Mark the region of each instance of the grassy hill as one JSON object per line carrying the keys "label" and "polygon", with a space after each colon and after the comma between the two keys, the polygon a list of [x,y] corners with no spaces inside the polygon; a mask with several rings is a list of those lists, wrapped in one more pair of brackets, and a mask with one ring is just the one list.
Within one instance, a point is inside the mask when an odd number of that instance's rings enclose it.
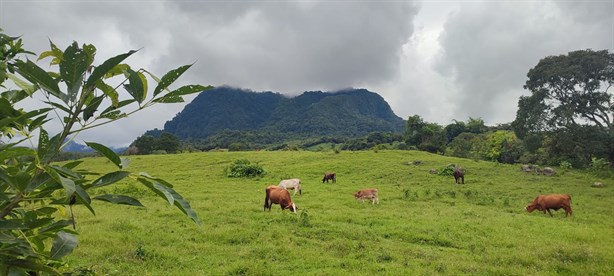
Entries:
{"label": "grassy hill", "polygon": [[[122,192],[141,198],[147,208],[125,207],[96,202],[97,215],[93,216],[83,207],[74,208],[81,243],[68,260],[69,267],[100,274],[117,275],[191,275],[218,274],[371,275],[376,274],[409,275],[433,274],[530,275],[568,274],[599,275],[613,274],[614,252],[614,191],[612,178],[597,178],[581,171],[559,169],[556,176],[550,177],[521,172],[518,166],[446,157],[416,151],[312,152],[213,152],[172,155],[133,156],[130,171],[145,171],[169,181],[187,198],[202,220],[202,226],[195,225],[178,211],[134,183],[124,183],[105,192]],[[300,209],[297,215],[281,210],[277,204],[271,211],[263,211],[264,187],[290,177],[303,179],[303,194],[292,198]],[[573,216],[566,218],[560,209],[553,218],[540,212],[528,213],[523,209],[540,193],[567,193],[572,195]],[[237,159],[247,159],[261,164],[269,173],[262,178],[238,179],[224,177],[223,169]],[[450,163],[458,164],[467,170],[464,186],[455,185],[453,177],[430,174],[429,169],[441,169]],[[352,198],[356,189],[378,187],[381,205],[362,204]],[[84,166],[100,170],[112,169],[112,165],[101,159],[85,159]],[[320,183],[324,171],[337,171],[337,184]],[[606,188],[590,188],[594,181],[605,182]],[[418,165],[408,165],[415,160],[423,161]]]}

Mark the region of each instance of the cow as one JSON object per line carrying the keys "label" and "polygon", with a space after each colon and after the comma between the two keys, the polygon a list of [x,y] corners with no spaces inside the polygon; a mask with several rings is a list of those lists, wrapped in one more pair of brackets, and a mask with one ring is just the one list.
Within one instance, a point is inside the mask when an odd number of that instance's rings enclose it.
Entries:
{"label": "cow", "polygon": [[281,180],[279,184],[278,183],[278,187],[288,190],[294,190],[293,196],[296,195],[297,189],[299,193],[299,195],[302,195],[302,190],[301,186],[300,179],[296,178],[295,179],[291,179]]}
{"label": "cow", "polygon": [[572,215],[571,202],[571,196],[567,194],[549,194],[545,195],[538,195],[531,204],[530,204],[524,208],[530,213],[536,210],[543,211],[544,215],[547,211],[551,217],[553,216],[550,209],[554,209],[555,211],[560,209],[564,209],[567,217],[568,215]]}
{"label": "cow", "polygon": [[370,199],[372,203],[372,205],[375,203],[379,204],[378,194],[378,190],[374,188],[369,188],[371,189],[366,189],[360,190],[354,194],[356,200],[360,200],[363,204],[365,199]]}
{"label": "cow", "polygon": [[462,184],[464,184],[464,174],[460,167],[459,168],[458,166],[454,168],[453,175],[455,179],[455,183],[458,184],[459,184],[459,179],[460,179]]}
{"label": "cow", "polygon": [[323,179],[322,178],[322,183],[326,182],[327,184],[329,180],[332,180],[332,183],[336,183],[336,173],[332,172],[333,173],[325,173]]}
{"label": "cow", "polygon": [[266,188],[266,193],[264,205],[265,212],[268,208],[270,211],[273,204],[280,204],[282,211],[285,209],[288,209],[295,213],[298,208],[296,206],[292,201],[289,192],[286,190],[274,185],[271,185]]}

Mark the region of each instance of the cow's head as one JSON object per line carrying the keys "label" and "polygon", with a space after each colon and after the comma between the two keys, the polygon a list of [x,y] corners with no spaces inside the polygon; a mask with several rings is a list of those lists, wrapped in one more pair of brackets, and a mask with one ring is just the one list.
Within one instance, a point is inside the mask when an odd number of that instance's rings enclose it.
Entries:
{"label": "cow's head", "polygon": [[298,208],[293,202],[291,205],[291,209],[295,214],[297,209],[298,211]]}
{"label": "cow's head", "polygon": [[526,205],[525,210],[526,210],[530,213],[539,208],[539,205],[535,204],[531,204],[527,206]]}

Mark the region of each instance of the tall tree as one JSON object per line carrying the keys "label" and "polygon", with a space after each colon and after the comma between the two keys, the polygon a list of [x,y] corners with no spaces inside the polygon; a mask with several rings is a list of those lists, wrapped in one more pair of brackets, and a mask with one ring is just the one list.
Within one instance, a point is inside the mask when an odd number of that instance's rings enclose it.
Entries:
{"label": "tall tree", "polygon": [[[543,59],[533,68],[529,70],[524,88],[530,90],[533,95],[521,97],[518,104],[519,108],[512,127],[520,139],[531,135],[562,131],[576,139],[570,139],[580,147],[592,143],[602,144],[604,152],[593,152],[594,155],[605,155],[610,161],[614,161],[614,106],[613,95],[609,90],[614,83],[614,55],[605,50],[595,51],[589,49],[570,52],[566,55],[550,56]],[[596,137],[594,141],[581,140],[580,137],[587,137],[577,131],[595,131],[601,133],[589,136]]]}

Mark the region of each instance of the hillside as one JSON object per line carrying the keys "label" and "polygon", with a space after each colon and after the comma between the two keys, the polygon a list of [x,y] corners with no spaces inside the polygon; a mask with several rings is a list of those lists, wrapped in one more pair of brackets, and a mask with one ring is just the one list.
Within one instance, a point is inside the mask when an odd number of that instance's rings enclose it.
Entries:
{"label": "hillside", "polygon": [[258,131],[284,134],[302,137],[310,137],[327,135],[332,136],[354,137],[377,131],[402,132],[404,125],[403,119],[395,115],[386,101],[379,95],[364,89],[349,89],[331,93],[318,91],[312,92],[306,92],[294,98],[288,98],[278,93],[268,92],[255,92],[227,87],[220,87],[200,94],[178,114],[164,125],[164,131],[172,133],[181,139],[204,139],[224,130],[245,131]]}

